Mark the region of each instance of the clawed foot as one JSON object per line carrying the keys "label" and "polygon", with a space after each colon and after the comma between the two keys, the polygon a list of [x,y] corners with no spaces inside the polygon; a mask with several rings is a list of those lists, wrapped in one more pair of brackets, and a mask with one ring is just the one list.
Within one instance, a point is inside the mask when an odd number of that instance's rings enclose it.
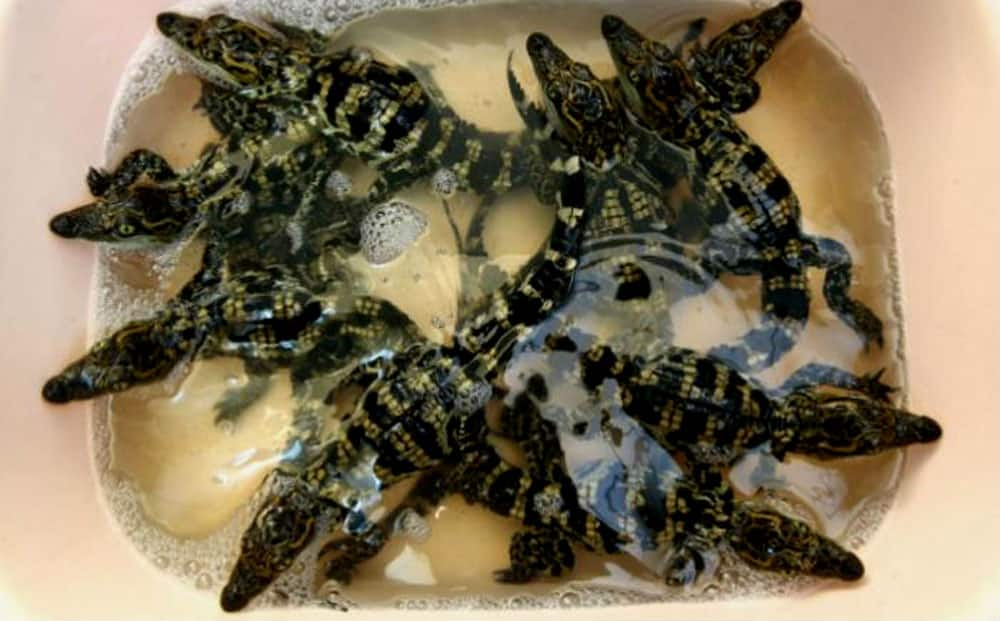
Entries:
{"label": "clawed foot", "polygon": [[866,374],[858,378],[857,390],[874,399],[887,402],[890,401],[892,394],[898,391],[898,388],[884,383],[881,379],[885,372],[885,367],[874,372]]}
{"label": "clawed foot", "polygon": [[330,557],[325,563],[324,575],[327,580],[332,580],[343,586],[349,585],[358,566],[363,562],[377,555],[383,548],[387,540],[385,532],[377,526],[361,537],[352,537],[337,539],[325,544],[318,554],[318,558]]}
{"label": "clawed foot", "polygon": [[92,167],[88,169],[86,177],[86,183],[91,194],[95,197],[102,197],[109,191],[111,184],[111,177],[106,171]]}

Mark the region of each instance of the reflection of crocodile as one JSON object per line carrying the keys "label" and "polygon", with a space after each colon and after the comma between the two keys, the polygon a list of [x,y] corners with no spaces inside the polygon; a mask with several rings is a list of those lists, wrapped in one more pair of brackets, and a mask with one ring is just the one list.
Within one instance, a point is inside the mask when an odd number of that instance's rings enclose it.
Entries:
{"label": "reflection of crocodile", "polygon": [[[716,348],[713,352],[745,371],[766,368],[791,348],[809,316],[809,294],[805,270],[811,266],[828,269],[823,292],[830,307],[863,338],[865,345],[882,344],[882,323],[867,307],[847,296],[851,275],[851,258],[842,244],[831,239],[807,236],[801,231],[798,199],[774,163],[733,120],[725,107],[742,107],[746,103],[723,102],[697,81],[681,59],[668,47],[643,37],[618,17],[606,16],[601,27],[617,67],[620,87],[630,107],[665,139],[692,149],[710,190],[725,197],[730,209],[713,223],[716,246],[728,246],[715,255],[719,270],[762,275],[762,306],[765,324],[747,333],[739,344]],[[744,47],[752,69],[769,56],[769,49],[798,18],[802,6],[792,0],[738,25],[717,44],[722,60],[739,56]],[[713,89],[729,93],[717,80]],[[703,73],[711,61],[702,59]],[[731,252],[743,246],[746,252]]]}
{"label": "reflection of crocodile", "polygon": [[559,195],[556,222],[546,250],[532,264],[491,295],[486,305],[458,330],[452,345],[442,346],[421,342],[362,367],[345,382],[360,384],[364,390],[353,413],[344,420],[341,431],[315,453],[303,458],[305,466],[286,464],[274,476],[269,498],[242,539],[240,556],[222,596],[222,606],[229,611],[241,608],[279,576],[314,537],[316,522],[321,516],[362,534],[370,528],[364,515],[381,489],[444,462],[483,459],[493,450],[485,443],[486,426],[484,408],[490,392],[481,389],[491,384],[507,359],[514,341],[526,330],[556,309],[570,292],[585,220],[586,172],[575,156],[565,164],[565,182]]}

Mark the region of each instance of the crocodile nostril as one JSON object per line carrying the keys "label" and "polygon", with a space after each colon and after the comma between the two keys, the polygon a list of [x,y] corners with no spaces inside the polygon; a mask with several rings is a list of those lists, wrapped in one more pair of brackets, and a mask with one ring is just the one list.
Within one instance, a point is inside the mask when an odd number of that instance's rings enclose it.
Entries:
{"label": "crocodile nostril", "polygon": [[603,36],[613,36],[621,32],[624,26],[624,21],[616,16],[612,15],[607,15],[602,18],[601,26]]}
{"label": "crocodile nostril", "polygon": [[802,14],[803,8],[802,2],[798,0],[787,0],[780,5],[780,7],[786,16],[793,21],[798,20]]}
{"label": "crocodile nostril", "polygon": [[551,40],[545,35],[541,33],[533,33],[528,37],[526,46],[528,53],[538,53],[550,46]]}
{"label": "crocodile nostril", "polygon": [[156,26],[163,34],[167,34],[172,30],[174,25],[177,23],[179,15],[175,13],[167,12],[157,14],[156,21]]}
{"label": "crocodile nostril", "polygon": [[42,390],[42,395],[45,400],[51,403],[65,403],[69,401],[70,397],[67,384],[58,376],[47,381]]}
{"label": "crocodile nostril", "polygon": [[50,220],[49,227],[53,233],[62,237],[72,238],[77,236],[77,229],[76,220],[67,214],[58,214]]}

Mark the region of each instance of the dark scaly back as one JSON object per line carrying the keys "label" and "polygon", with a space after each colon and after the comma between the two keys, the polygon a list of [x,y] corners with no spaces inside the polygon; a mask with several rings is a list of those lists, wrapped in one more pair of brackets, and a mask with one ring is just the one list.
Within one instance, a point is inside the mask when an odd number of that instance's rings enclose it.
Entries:
{"label": "dark scaly back", "polygon": [[525,150],[531,145],[527,135],[484,131],[458,117],[445,102],[435,99],[408,68],[376,60],[369,51],[357,47],[330,53],[321,50],[316,33],[302,33],[271,25],[281,32],[274,32],[221,15],[201,19],[164,12],[157,22],[162,33],[180,46],[210,74],[241,96],[252,99],[280,111],[279,123],[305,123],[333,140],[337,150],[358,157],[378,169],[379,175],[365,199],[368,205],[383,201],[396,192],[444,168],[455,174],[458,188],[492,198],[512,188],[531,183],[532,163]]}
{"label": "dark scaly back", "polygon": [[233,90],[208,81],[203,81],[201,95],[196,105],[196,109],[203,111],[214,128],[223,136],[238,134],[272,134],[280,131],[279,111],[270,104],[245,97]]}
{"label": "dark scaly back", "polygon": [[[694,149],[709,190],[727,199],[730,209],[723,221],[714,223],[724,237],[750,245],[758,254],[751,267],[762,276],[761,308],[764,314],[762,325],[748,332],[738,343],[717,348],[713,353],[737,365],[741,371],[760,370],[770,366],[794,345],[808,318],[810,298],[806,277],[807,255],[814,254],[814,243],[802,234],[799,202],[790,185],[774,163],[733,120],[716,97],[696,81],[683,62],[669,47],[648,39],[616,16],[605,16],[601,28],[617,67],[623,92],[631,107],[660,135]],[[863,323],[848,315],[848,324],[874,323],[865,308]],[[746,269],[747,265],[733,265],[725,269]]]}
{"label": "dark scaly back", "polygon": [[[557,307],[570,290],[585,216],[586,177],[577,157],[565,163],[566,177],[559,199],[561,207],[547,249],[538,263],[514,278],[489,300],[484,313],[461,330],[453,346],[443,347],[420,341],[393,357],[366,380],[367,386],[353,415],[345,423],[342,434],[325,446],[309,465],[294,476],[292,490],[307,486],[301,494],[312,502],[314,511],[325,511],[333,521],[341,521],[347,514],[345,507],[352,506],[356,488],[343,482],[342,472],[356,463],[369,450],[378,456],[371,469],[379,488],[385,488],[415,473],[433,468],[445,461],[485,447],[486,421],[481,407],[469,412],[458,407],[458,396],[476,382],[489,382],[508,355],[510,342],[524,326],[535,323]],[[223,605],[228,611],[241,608],[265,589],[308,544],[313,534],[300,527],[299,492],[289,493],[287,485],[269,492],[268,500],[243,539],[240,557],[223,592]],[[264,537],[258,523],[273,524],[274,542]],[[290,516],[287,529],[280,526],[286,515]]]}
{"label": "dark scaly back", "polygon": [[569,477],[557,475],[550,479],[534,477],[526,471],[506,462],[487,445],[465,467],[459,485],[462,493],[468,501],[479,504],[500,515],[514,518],[531,527],[553,528],[594,551],[610,553],[618,552],[623,541],[619,533],[599,520],[580,505],[575,485]]}
{"label": "dark scaly back", "polygon": [[770,451],[780,460],[789,452],[823,459],[859,455],[868,455],[912,444],[936,441],[941,436],[941,428],[933,419],[904,411],[883,400],[844,386],[809,385],[784,396],[772,396],[726,364],[703,354],[683,348],[671,348],[652,360],[614,353],[608,346],[598,345],[586,351],[581,358],[582,380],[590,390],[596,390],[607,379],[617,380],[624,410],[639,422],[668,450],[684,452],[695,461],[725,464],[748,449],[770,441]]}
{"label": "dark scaly back", "polygon": [[626,413],[643,425],[665,449],[687,453],[690,458],[727,463],[745,450],[768,440],[771,403],[766,394],[755,387],[733,369],[714,359],[684,348],[670,348],[654,359],[618,354],[606,346],[597,345],[581,356],[581,368],[584,384],[591,390],[598,389],[605,379],[614,379],[618,383],[622,405]]}
{"label": "dark scaly back", "polygon": [[487,298],[467,323],[460,328],[455,337],[456,355],[466,359],[479,358],[488,368],[495,369],[499,363],[498,356],[510,346],[510,339],[523,329],[537,323],[559,307],[570,293],[590,209],[587,203],[587,185],[593,172],[576,155],[557,165],[563,169],[563,185],[557,197],[556,219],[546,248],[539,256]]}

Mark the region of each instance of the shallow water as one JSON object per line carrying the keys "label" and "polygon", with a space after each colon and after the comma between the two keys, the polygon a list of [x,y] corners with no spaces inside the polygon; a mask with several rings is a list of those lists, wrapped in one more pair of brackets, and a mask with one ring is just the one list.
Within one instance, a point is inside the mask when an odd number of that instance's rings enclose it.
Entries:
{"label": "shallow water", "polygon": [[[110,510],[137,548],[159,566],[200,588],[217,590],[227,576],[248,511],[245,504],[282,449],[290,408],[288,378],[278,375],[266,397],[234,428],[220,430],[212,424],[212,405],[227,385],[246,381],[237,362],[221,359],[195,362],[186,377],[183,369],[162,385],[145,387],[99,402],[94,421],[95,456]],[[885,366],[889,384],[903,384],[889,159],[877,112],[865,90],[839,55],[805,24],[797,26],[759,76],[765,96],[739,122],[780,165],[802,202],[804,231],[836,238],[850,249],[855,263],[853,295],[870,306],[886,323],[886,350],[865,354],[856,336],[823,305],[820,273],[812,271],[813,301],[809,323],[797,346],[760,379],[775,384],[800,365],[818,360],[861,373]],[[600,557],[580,551],[571,583],[544,581],[523,587],[493,583],[491,571],[506,566],[507,540],[518,525],[454,497],[429,518],[429,539],[396,537],[340,595],[352,603],[414,607],[457,605],[574,605],[786,591],[812,582],[752,573],[724,560],[719,583],[700,595],[668,590],[637,561],[626,556]],[[352,25],[336,44],[365,44],[390,60],[428,65],[450,104],[466,118],[487,129],[513,130],[519,122],[503,80],[507,52],[515,50],[514,67],[530,94],[537,96],[522,43],[529,32],[540,29],[602,77],[613,73],[599,29],[600,3],[567,5],[502,5],[420,12],[391,11]],[[877,526],[897,483],[903,454],[896,451],[875,457],[822,462],[793,458],[781,464],[761,453],[751,453],[732,471],[731,480],[741,493],[751,494],[760,486],[773,503],[855,547]],[[434,340],[446,339],[459,307],[460,263],[447,213],[462,223],[470,216],[476,198],[458,195],[445,204],[420,185],[398,196],[426,216],[426,229],[400,259],[376,267],[355,256],[351,263],[367,276],[358,287],[395,302]],[[139,145],[155,149],[179,166],[192,161],[213,131],[191,108],[198,95],[197,81],[184,75],[170,78],[159,95],[137,100],[166,64],[164,49],[147,50],[146,61],[133,63],[113,120],[130,111],[127,124],[111,122],[109,161]],[[758,321],[756,279],[731,277],[697,297],[681,297],[668,283],[663,292],[670,315],[628,305],[592,319],[608,335],[639,343],[625,328],[656,336],[645,345],[669,342],[702,350],[735,339]],[[96,327],[102,334],[132,317],[147,313],[188,279],[199,253],[196,244],[179,244],[154,256],[139,251],[103,250],[98,277]],[[545,241],[552,215],[524,191],[505,196],[487,223],[487,249],[504,268],[513,269]],[[693,16],[710,15],[710,31],[744,14],[747,9],[725,4],[636,2],[613,8],[648,33],[666,37]],[[312,550],[262,601],[272,604],[309,602]],[[293,8],[271,7],[276,18],[308,26]],[[352,176],[356,189],[365,182],[361,174]],[[577,24],[594,25],[582,33]]]}

